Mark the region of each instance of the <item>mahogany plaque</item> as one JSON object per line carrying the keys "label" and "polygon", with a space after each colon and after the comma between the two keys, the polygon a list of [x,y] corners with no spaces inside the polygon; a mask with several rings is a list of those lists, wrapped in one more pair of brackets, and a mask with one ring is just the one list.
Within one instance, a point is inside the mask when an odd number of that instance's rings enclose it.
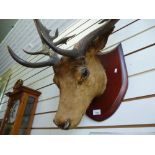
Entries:
{"label": "mahogany plaque", "polygon": [[102,121],[110,117],[118,109],[125,94],[127,90],[128,84],[128,78],[126,66],[123,54],[123,52],[121,44],[115,48],[112,52],[106,54],[98,55],[99,59],[101,60],[102,64],[105,69],[107,76],[108,81],[107,82],[107,86],[105,91],[102,96],[95,98],[92,102],[87,110],[86,115],[92,119],[96,121]]}

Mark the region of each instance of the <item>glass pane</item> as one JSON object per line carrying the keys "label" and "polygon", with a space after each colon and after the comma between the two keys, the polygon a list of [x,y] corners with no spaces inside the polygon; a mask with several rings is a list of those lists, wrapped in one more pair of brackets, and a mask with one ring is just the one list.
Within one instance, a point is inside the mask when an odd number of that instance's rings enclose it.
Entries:
{"label": "glass pane", "polygon": [[1,76],[0,77],[0,105],[1,105],[3,97],[5,90],[6,87],[8,83],[10,77],[11,71],[11,69],[10,69]]}
{"label": "glass pane", "polygon": [[31,115],[31,114],[33,107],[35,99],[34,97],[30,96],[29,96],[26,107],[24,113],[21,125],[19,134],[26,134],[26,130],[28,126]]}
{"label": "glass pane", "polygon": [[18,109],[20,101],[19,100],[15,100],[14,106],[12,108],[10,112],[9,117],[4,129],[4,134],[10,134],[10,132],[12,128],[15,121]]}

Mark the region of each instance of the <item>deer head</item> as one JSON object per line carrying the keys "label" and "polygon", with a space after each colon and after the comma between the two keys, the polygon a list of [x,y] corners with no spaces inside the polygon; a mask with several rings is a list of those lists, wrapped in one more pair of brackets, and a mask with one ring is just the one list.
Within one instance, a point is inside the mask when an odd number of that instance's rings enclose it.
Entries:
{"label": "deer head", "polygon": [[[54,39],[58,37],[58,30],[56,30],[55,34],[52,38],[49,34],[51,32],[38,20],[34,20],[36,27],[44,47],[41,49],[43,50],[33,53],[23,50],[27,53],[32,55],[43,54],[49,56],[49,60],[43,62],[33,63],[28,62],[18,57],[8,45],[8,50],[13,59],[20,64],[27,67],[35,68],[49,66],[53,66],[54,71],[55,75],[53,80],[60,90],[60,99],[58,109],[54,119],[54,123],[60,128],[65,129],[75,128],[79,123],[82,117],[85,113],[92,100],[96,97],[102,94],[106,88],[107,79],[105,71],[99,60],[97,56],[98,52],[105,47],[109,36],[112,32],[118,20],[114,19],[109,20],[104,20],[100,22],[100,24],[106,21],[102,26],[87,35],[83,38],[76,44],[72,50],[67,50],[57,47],[57,45],[66,43],[68,39],[74,36],[66,37],[61,39],[56,42],[53,42]],[[57,54],[63,55],[60,59]]]}

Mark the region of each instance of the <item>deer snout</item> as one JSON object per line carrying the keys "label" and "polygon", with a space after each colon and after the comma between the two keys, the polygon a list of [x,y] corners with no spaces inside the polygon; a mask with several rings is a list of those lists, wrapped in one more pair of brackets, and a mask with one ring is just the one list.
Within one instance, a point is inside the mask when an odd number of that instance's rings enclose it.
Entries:
{"label": "deer snout", "polygon": [[57,122],[54,118],[53,122],[60,128],[65,130],[69,129],[70,125],[71,124],[69,119],[65,121],[61,122]]}

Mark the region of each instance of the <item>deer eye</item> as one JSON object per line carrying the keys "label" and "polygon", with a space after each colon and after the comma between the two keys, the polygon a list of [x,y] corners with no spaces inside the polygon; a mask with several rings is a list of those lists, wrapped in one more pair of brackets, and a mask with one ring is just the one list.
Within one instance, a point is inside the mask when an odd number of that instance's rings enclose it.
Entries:
{"label": "deer eye", "polygon": [[82,70],[81,68],[81,74],[83,78],[87,78],[88,77],[90,73],[88,69],[87,68],[83,68]]}

